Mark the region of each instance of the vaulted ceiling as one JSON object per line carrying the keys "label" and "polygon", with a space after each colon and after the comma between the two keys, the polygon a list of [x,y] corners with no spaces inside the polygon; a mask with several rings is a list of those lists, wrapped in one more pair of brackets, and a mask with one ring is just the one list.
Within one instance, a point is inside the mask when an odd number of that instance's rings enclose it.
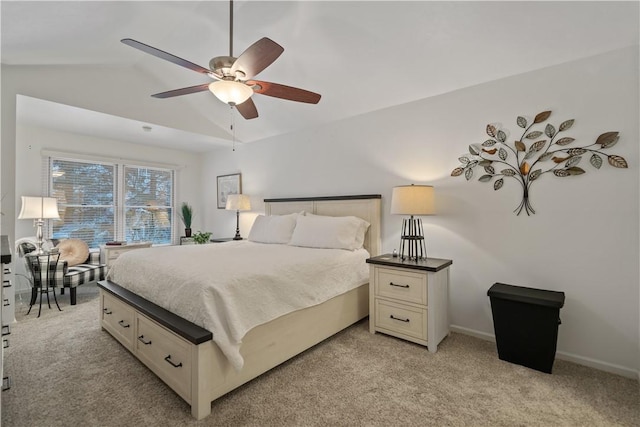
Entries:
{"label": "vaulted ceiling", "polygon": [[[229,1],[114,1],[110,2],[2,1],[0,5],[1,21],[1,60],[3,65],[34,67],[44,71],[50,67],[75,66],[91,70],[102,66],[117,67],[135,83],[143,75],[146,92],[133,100],[126,84],[110,89],[109,97],[121,98],[141,111],[160,103],[174,113],[171,126],[179,129],[183,137],[193,141],[192,151],[203,151],[215,144],[227,144],[231,138],[230,123],[234,119],[237,140],[249,142],[331,122],[537,69],[638,44],[638,2],[562,2],[298,1],[234,1],[234,56],[262,37],[269,37],[284,47],[284,53],[257,78],[303,88],[323,94],[319,105],[297,103],[259,95],[252,96],[261,116],[247,121],[207,91],[170,99],[151,99],[150,94],[209,82],[210,78],[146,54],[120,43],[120,39],[130,37],[206,67],[212,57],[229,54]],[[148,123],[158,129],[153,138],[160,144],[166,131],[172,140],[177,137],[160,116],[155,121],[126,114],[123,127]],[[37,109],[54,106],[31,101],[32,106],[21,113],[24,120],[42,120],[47,115]],[[151,143],[148,136],[140,132],[140,142]],[[61,126],[65,114],[49,126]],[[136,141],[137,135],[127,135],[124,139]],[[85,125],[93,120],[88,112]],[[194,120],[207,126],[193,126]]]}

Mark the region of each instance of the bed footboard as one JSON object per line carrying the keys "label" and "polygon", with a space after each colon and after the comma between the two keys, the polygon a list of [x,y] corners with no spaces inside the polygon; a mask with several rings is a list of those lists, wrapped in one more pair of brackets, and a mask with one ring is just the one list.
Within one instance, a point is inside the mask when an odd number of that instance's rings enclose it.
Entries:
{"label": "bed footboard", "polygon": [[197,419],[203,419],[211,413],[211,402],[223,395],[340,331],[368,315],[368,300],[369,288],[366,284],[318,305],[291,313],[250,330],[243,340],[241,353],[245,361],[242,371],[235,371],[213,340],[210,332],[158,306],[106,279],[97,283],[100,289],[100,314],[102,328],[108,332],[177,393],[182,398],[191,405],[191,413]]}

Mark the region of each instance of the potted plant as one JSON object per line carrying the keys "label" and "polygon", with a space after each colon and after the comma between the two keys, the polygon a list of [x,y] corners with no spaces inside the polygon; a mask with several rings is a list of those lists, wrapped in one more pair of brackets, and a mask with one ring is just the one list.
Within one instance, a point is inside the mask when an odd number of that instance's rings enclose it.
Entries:
{"label": "potted plant", "polygon": [[210,232],[201,232],[199,231],[194,234],[193,235],[193,239],[196,244],[204,244],[209,242],[210,237],[212,233]]}
{"label": "potted plant", "polygon": [[186,202],[182,202],[181,208],[180,217],[185,227],[185,237],[191,237],[191,231],[192,233],[191,227],[193,216],[193,207]]}

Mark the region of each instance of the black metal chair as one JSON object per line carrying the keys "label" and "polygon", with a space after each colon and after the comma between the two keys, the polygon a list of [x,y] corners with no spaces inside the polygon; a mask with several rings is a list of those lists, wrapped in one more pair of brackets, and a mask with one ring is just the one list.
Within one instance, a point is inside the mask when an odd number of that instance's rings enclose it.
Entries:
{"label": "black metal chair", "polygon": [[36,302],[38,292],[40,295],[38,317],[40,317],[42,305],[42,294],[46,293],[47,297],[47,303],[50,310],[51,308],[49,293],[52,291],[55,303],[59,311],[62,311],[57,301],[55,292],[57,267],[60,255],[59,253],[47,253],[39,255],[31,253],[25,255],[25,259],[31,273],[33,282],[33,291],[27,316]]}

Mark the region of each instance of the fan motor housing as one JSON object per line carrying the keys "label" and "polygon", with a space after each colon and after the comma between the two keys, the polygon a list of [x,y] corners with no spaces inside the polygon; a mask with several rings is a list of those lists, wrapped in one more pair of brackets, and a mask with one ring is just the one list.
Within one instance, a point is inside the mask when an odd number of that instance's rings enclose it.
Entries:
{"label": "fan motor housing", "polygon": [[237,58],[230,56],[218,56],[211,59],[209,63],[210,69],[216,74],[222,77],[230,75],[230,70],[233,64]]}

